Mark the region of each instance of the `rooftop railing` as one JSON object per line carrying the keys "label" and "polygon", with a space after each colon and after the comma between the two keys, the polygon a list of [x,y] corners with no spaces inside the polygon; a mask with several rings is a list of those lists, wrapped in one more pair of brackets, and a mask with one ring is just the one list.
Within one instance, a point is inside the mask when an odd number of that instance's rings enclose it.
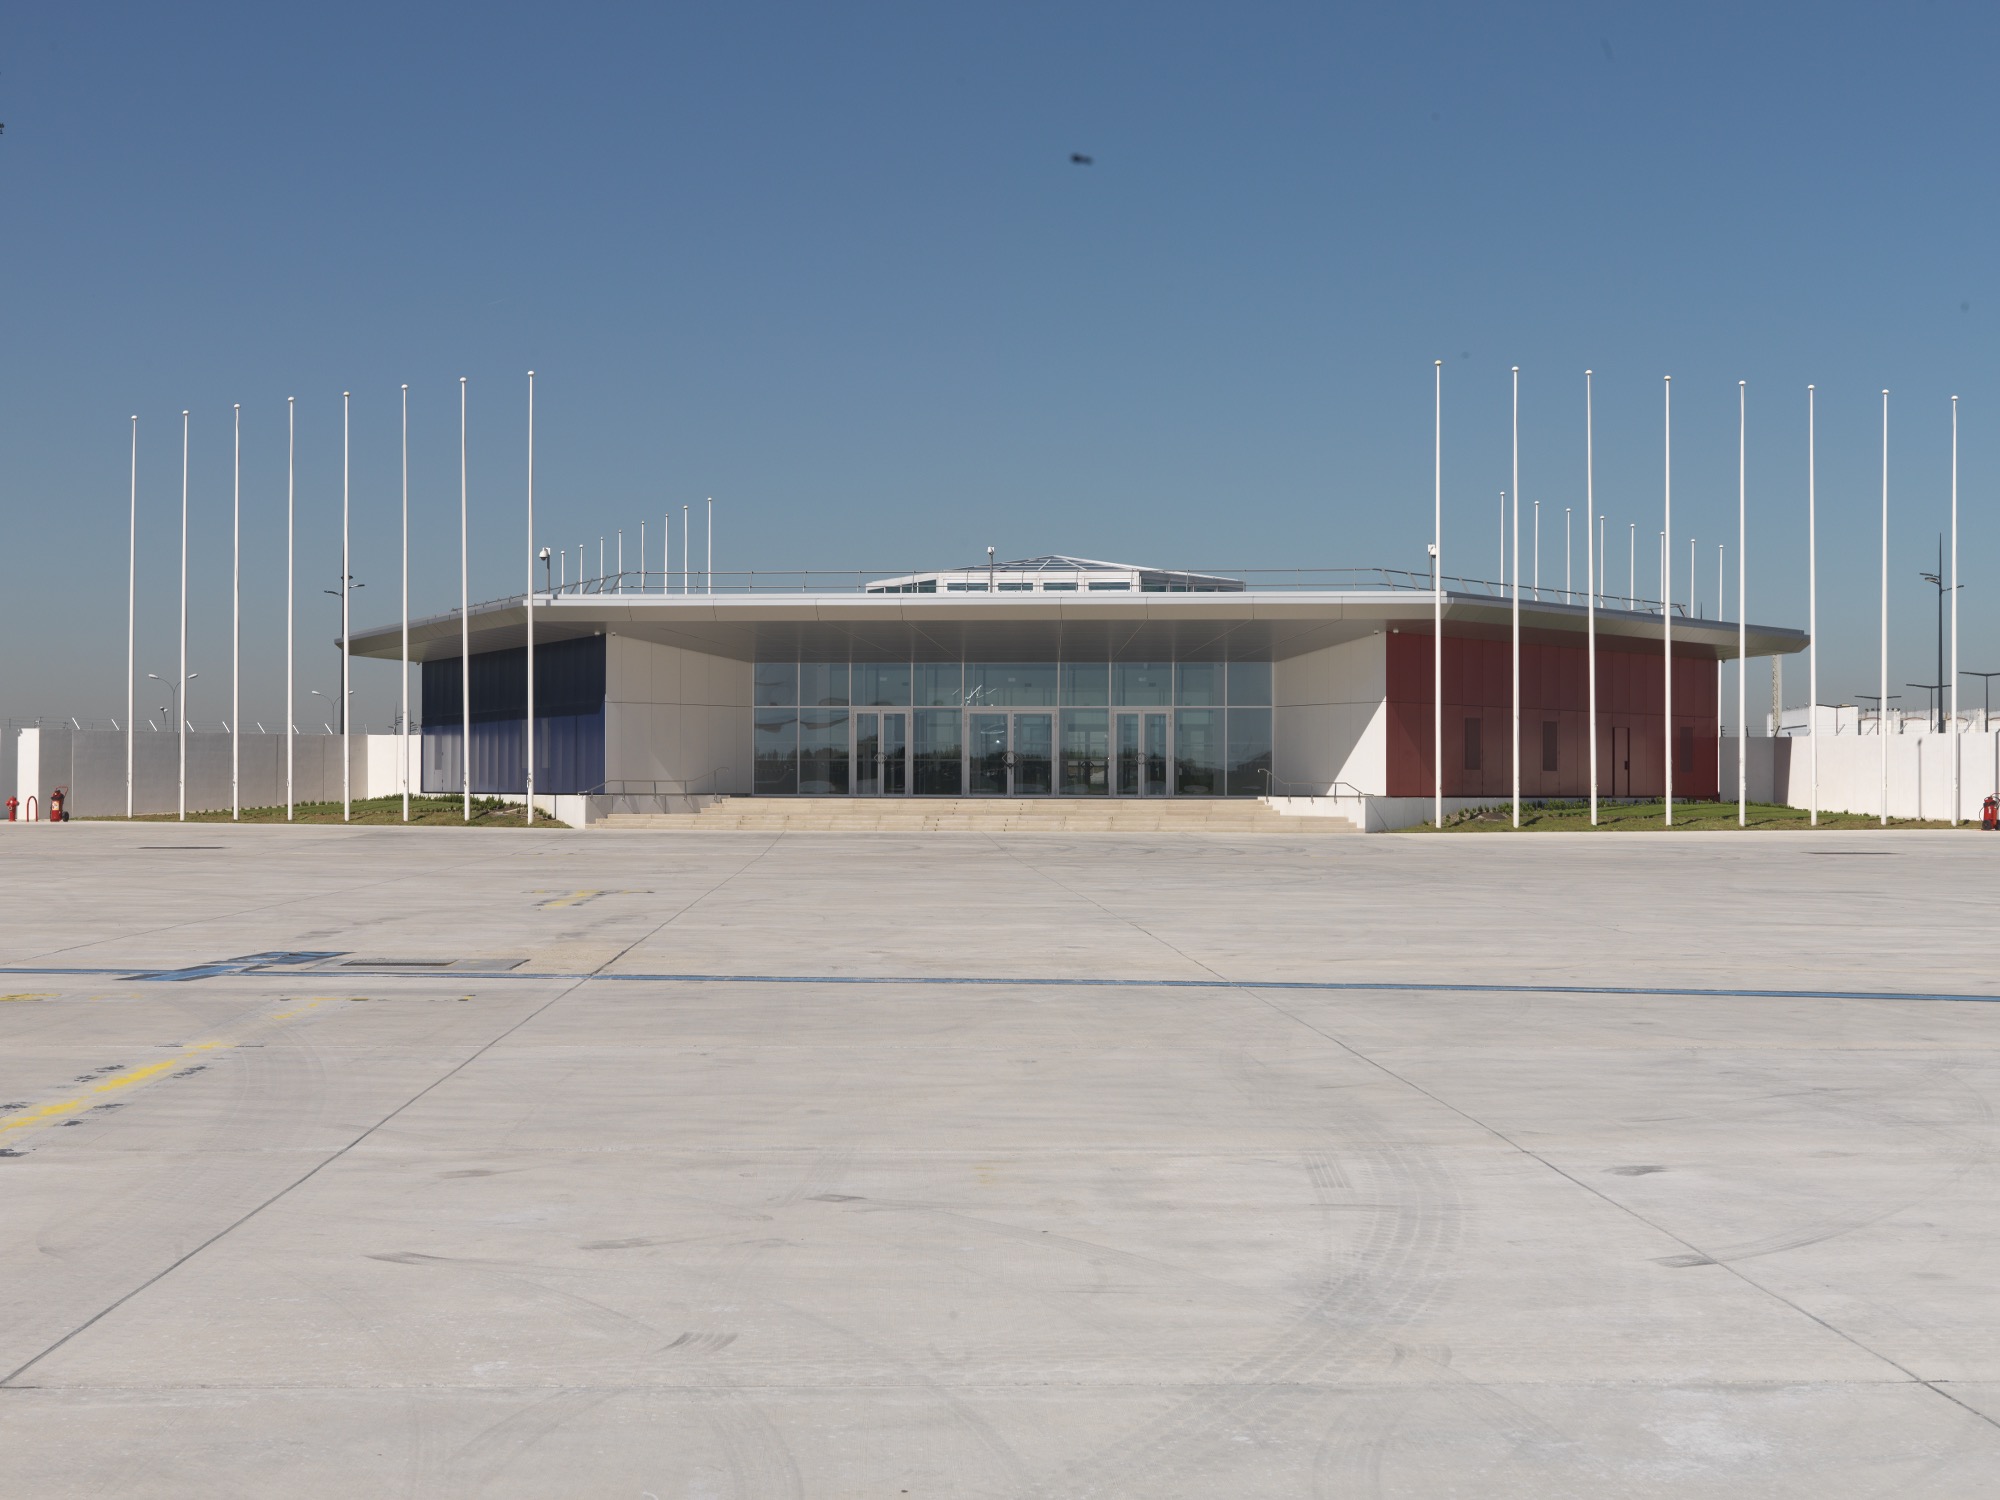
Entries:
{"label": "rooftop railing", "polygon": [[[1387,568],[1190,570],[1146,569],[1146,573],[1174,577],[1225,579],[1237,587],[1213,588],[1199,582],[1157,581],[1082,569],[1072,573],[1045,567],[1027,573],[998,570],[982,580],[974,568],[912,582],[910,573],[881,570],[780,569],[724,572],[633,570],[577,580],[556,581],[536,596],[542,599],[627,595],[639,598],[686,595],[800,594],[973,595],[1176,593],[1312,593],[1334,591],[1432,592],[1430,573]],[[1513,586],[1495,580],[1446,575],[1443,584],[1448,593],[1511,600]],[[1522,584],[1522,601],[1585,607],[1590,596],[1583,591]],[[1605,611],[1659,615],[1660,600],[1600,591],[1596,607]],[[1690,617],[1688,607],[1678,602],[1670,607],[1676,617]],[[890,579],[900,580],[894,587],[882,587]]]}

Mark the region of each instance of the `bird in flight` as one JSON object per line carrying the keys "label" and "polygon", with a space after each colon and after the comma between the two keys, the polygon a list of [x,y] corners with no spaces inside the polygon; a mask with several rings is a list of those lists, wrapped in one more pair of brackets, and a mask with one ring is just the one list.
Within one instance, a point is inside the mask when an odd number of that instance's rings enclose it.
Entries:
{"label": "bird in flight", "polygon": [[1093,158],[1089,155],[1081,153],[1072,152],[1069,159],[1072,164],[1082,166],[1088,166],[1093,164]]}

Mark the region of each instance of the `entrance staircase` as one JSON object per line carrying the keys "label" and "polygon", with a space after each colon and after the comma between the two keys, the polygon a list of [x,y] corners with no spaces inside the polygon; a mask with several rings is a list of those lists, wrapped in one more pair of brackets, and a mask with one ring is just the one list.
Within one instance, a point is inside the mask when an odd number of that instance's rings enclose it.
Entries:
{"label": "entrance staircase", "polygon": [[808,832],[913,832],[917,831],[1279,834],[1312,836],[1358,832],[1355,824],[1343,817],[1285,815],[1258,799],[1167,799],[823,797],[725,797],[695,813],[612,813],[593,825],[600,828],[699,831]]}

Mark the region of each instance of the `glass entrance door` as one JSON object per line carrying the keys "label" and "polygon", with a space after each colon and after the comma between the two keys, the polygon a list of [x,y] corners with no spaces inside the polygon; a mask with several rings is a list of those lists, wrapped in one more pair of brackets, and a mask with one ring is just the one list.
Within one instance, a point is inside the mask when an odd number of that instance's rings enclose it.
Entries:
{"label": "glass entrance door", "polygon": [[1168,741],[1168,715],[1163,712],[1121,712],[1116,717],[1116,794],[1120,796],[1166,796],[1169,790]]}
{"label": "glass entrance door", "polygon": [[855,715],[854,793],[858,795],[905,795],[908,787],[907,763],[908,715],[901,712],[860,712]]}
{"label": "glass entrance door", "polygon": [[968,786],[972,795],[1007,795],[1009,790],[1009,716],[1004,713],[973,712],[966,715],[967,733]]}
{"label": "glass entrance door", "polygon": [[1018,713],[1013,715],[1012,779],[1011,794],[1017,796],[1046,796],[1052,794],[1054,757],[1053,715],[1048,713]]}
{"label": "glass entrance door", "polygon": [[1048,713],[971,712],[966,715],[968,783],[972,795],[1015,796],[1049,796],[1054,790],[1054,714]]}

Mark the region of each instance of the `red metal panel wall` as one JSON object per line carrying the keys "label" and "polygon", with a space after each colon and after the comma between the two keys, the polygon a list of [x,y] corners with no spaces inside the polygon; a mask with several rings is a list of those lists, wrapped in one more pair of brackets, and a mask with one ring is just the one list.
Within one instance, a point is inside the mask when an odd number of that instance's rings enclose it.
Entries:
{"label": "red metal panel wall", "polygon": [[[1508,640],[1447,636],[1444,642],[1444,793],[1449,796],[1503,798],[1511,794],[1511,648]],[[1587,651],[1583,645],[1522,644],[1522,794],[1536,797],[1589,796]],[[1609,647],[1600,641],[1598,653],[1599,796],[1659,797],[1664,789],[1663,655]],[[1432,795],[1432,637],[1403,631],[1387,637],[1388,795]],[[1675,765],[1675,796],[1710,799],[1717,795],[1716,726],[1718,663],[1676,650],[1674,656],[1674,729],[1685,733],[1689,754]],[[1468,719],[1480,721],[1480,769],[1465,768]],[[1557,725],[1557,770],[1544,771],[1544,725]]]}

